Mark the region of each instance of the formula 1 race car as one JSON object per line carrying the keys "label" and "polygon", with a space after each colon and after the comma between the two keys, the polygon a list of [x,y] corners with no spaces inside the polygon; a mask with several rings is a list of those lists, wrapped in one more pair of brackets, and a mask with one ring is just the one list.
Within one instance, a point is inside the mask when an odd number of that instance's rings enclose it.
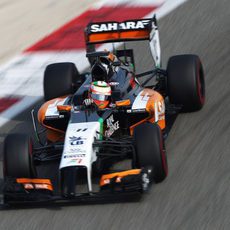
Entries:
{"label": "formula 1 race car", "polygon": [[[38,142],[40,146],[33,147],[31,140],[26,134],[11,134],[6,137],[4,144],[4,180],[3,203],[9,205],[47,203],[66,203],[126,201],[139,198],[151,183],[160,183],[167,177],[168,169],[164,141],[176,116],[180,112],[191,112],[200,110],[204,106],[205,96],[205,86],[203,69],[199,57],[195,55],[181,55],[170,57],[166,70],[161,69],[161,56],[157,23],[156,17],[148,19],[125,21],[121,23],[115,22],[90,23],[86,28],[85,32],[87,52],[86,56],[91,64],[91,71],[80,75],[74,63],[58,63],[47,65],[44,76],[44,97],[46,102],[39,109],[36,120],[34,109],[32,113],[33,125]],[[150,48],[152,54],[154,69],[140,74],[135,74],[135,63],[133,50],[114,46],[113,53],[106,51],[96,51],[96,45],[104,43],[130,42],[128,41],[149,40]],[[56,160],[59,164],[59,169],[56,174],[60,182],[58,188],[54,188],[48,174],[45,180],[38,177],[36,167],[44,162]],[[127,160],[127,168],[116,170],[115,165]],[[86,192],[78,192],[79,181],[87,186]],[[45,141],[42,133],[37,126],[45,127]]]}

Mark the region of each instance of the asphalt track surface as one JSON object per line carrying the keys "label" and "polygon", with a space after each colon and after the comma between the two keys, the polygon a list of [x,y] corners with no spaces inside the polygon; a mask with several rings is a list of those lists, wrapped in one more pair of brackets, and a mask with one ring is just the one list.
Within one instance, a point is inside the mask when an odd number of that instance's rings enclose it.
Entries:
{"label": "asphalt track surface", "polygon": [[[164,67],[168,57],[175,54],[190,53],[197,53],[203,61],[206,74],[206,80],[207,98],[205,107],[199,112],[179,115],[166,142],[166,146],[168,154],[169,176],[163,183],[152,187],[148,194],[144,196],[142,201],[138,203],[128,203],[101,205],[69,206],[58,209],[47,208],[0,211],[0,229],[113,229],[229,229],[230,223],[230,140],[230,118],[229,93],[230,79],[229,75],[230,69],[230,48],[229,44],[230,36],[230,2],[226,0],[212,1],[212,5],[209,0],[193,0],[186,3],[160,21],[161,48],[163,53]],[[0,129],[1,139],[8,133],[13,132],[31,132],[32,128],[28,110]],[[150,64],[150,59],[143,53],[138,61]]]}

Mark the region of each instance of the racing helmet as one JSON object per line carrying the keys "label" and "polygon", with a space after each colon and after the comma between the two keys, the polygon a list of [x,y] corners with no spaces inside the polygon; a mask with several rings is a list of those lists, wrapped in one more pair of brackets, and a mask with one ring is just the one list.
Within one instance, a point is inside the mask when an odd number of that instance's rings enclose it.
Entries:
{"label": "racing helmet", "polygon": [[93,98],[94,103],[99,107],[97,108],[103,109],[107,107],[110,101],[111,95],[111,88],[109,84],[104,81],[94,81],[96,82],[92,82],[90,86],[90,96],[92,100]]}

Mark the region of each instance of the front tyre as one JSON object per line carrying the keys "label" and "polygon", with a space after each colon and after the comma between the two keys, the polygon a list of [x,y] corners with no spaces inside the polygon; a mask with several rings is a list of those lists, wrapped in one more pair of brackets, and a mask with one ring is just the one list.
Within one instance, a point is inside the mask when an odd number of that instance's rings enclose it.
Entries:
{"label": "front tyre", "polygon": [[4,143],[4,147],[3,164],[4,178],[8,177],[21,178],[32,178],[36,177],[36,171],[33,160],[32,151],[33,153],[33,148],[31,140],[28,135],[22,134],[9,134],[5,139]]}
{"label": "front tyre", "polygon": [[182,106],[182,112],[191,112],[200,110],[203,106],[205,101],[205,83],[203,67],[199,57],[196,55],[178,55],[170,58],[168,62],[167,69],[167,91],[169,98],[170,103]]}
{"label": "front tyre", "polygon": [[160,127],[156,124],[148,123],[144,123],[139,125],[134,129],[134,137],[136,149],[136,161],[135,166],[138,168],[151,168],[153,171],[151,180],[152,179],[157,183],[159,183],[163,181],[167,176],[168,172],[168,168],[166,154],[164,149],[163,138],[162,133]]}

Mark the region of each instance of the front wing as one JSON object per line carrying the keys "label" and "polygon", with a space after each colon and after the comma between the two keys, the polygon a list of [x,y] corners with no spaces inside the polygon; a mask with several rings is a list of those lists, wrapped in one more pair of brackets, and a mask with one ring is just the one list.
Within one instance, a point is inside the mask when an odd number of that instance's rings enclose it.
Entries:
{"label": "front wing", "polygon": [[12,208],[28,206],[64,205],[79,204],[92,204],[105,203],[128,202],[132,202],[140,200],[144,191],[148,188],[150,181],[150,176],[144,170],[137,169],[131,170],[120,172],[104,175],[101,177],[100,186],[100,192],[84,193],[78,193],[73,196],[69,196],[66,194],[62,194],[54,195],[52,183],[49,179],[41,179],[19,178],[18,179],[12,178],[8,178],[4,181],[2,189],[1,198],[1,208]]}

